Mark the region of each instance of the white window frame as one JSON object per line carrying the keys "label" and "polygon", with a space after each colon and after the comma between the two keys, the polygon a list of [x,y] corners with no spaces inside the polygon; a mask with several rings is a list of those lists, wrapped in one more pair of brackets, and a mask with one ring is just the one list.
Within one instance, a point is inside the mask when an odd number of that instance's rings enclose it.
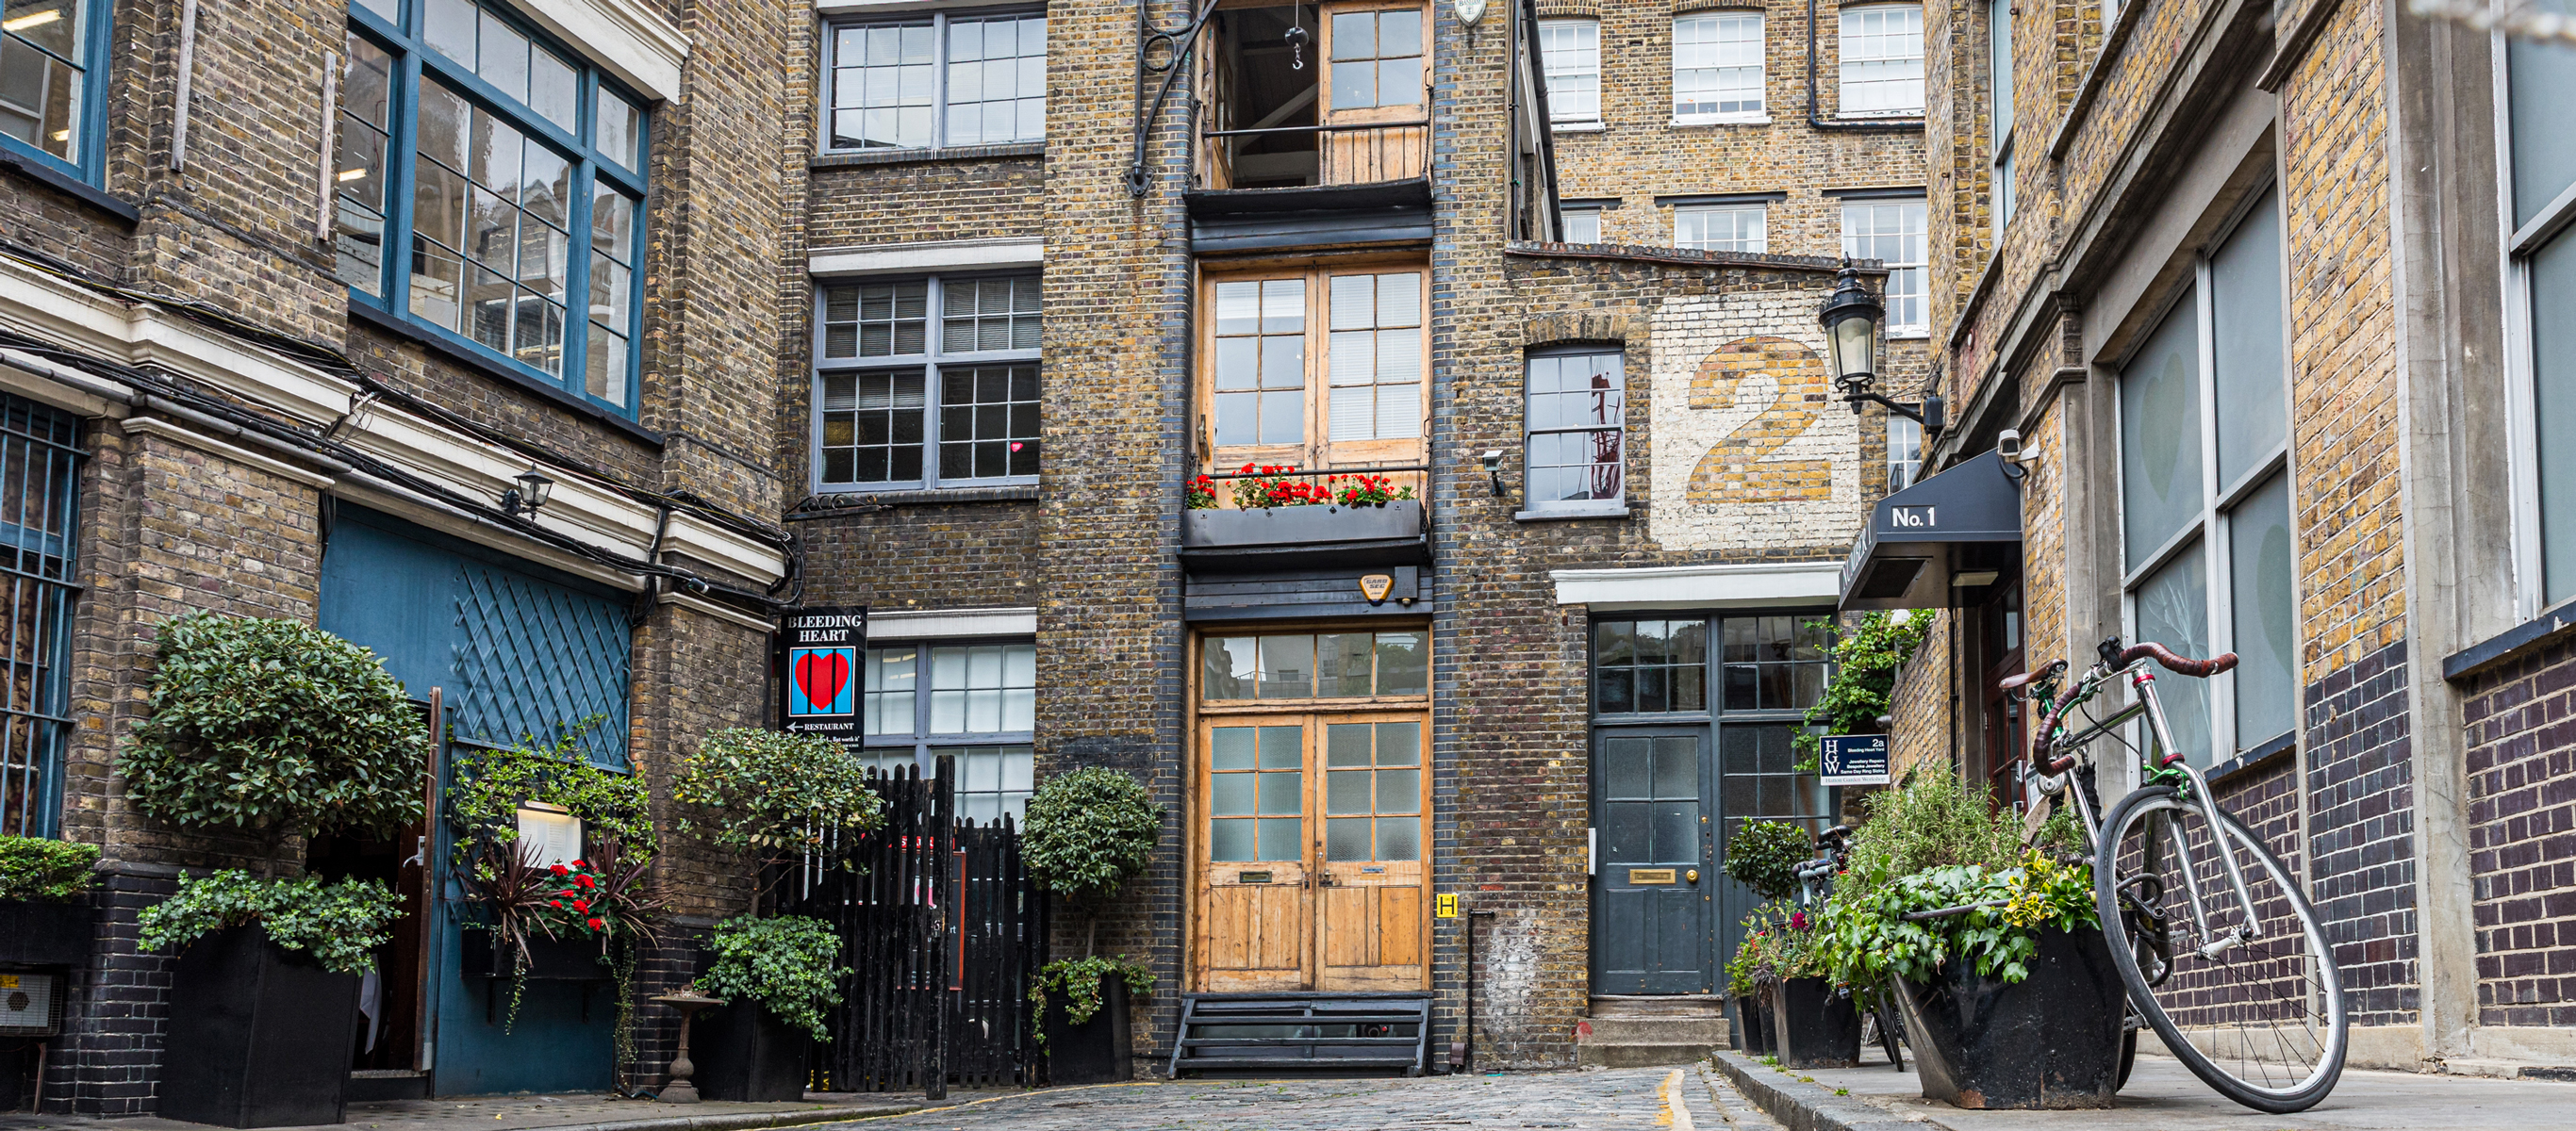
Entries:
{"label": "white window frame", "polygon": [[[1527,351],[1523,358],[1523,459],[1522,507],[1516,518],[1617,515],[1626,515],[1629,486],[1626,465],[1630,451],[1625,427],[1628,391],[1625,376],[1625,346],[1617,343],[1580,343],[1542,347]],[[1565,357],[1607,357],[1615,360],[1612,372],[1616,384],[1609,392],[1620,401],[1608,426],[1555,426],[1540,428],[1531,417],[1530,369],[1535,361]],[[1616,492],[1611,498],[1580,500],[1536,498],[1531,491],[1538,472],[1533,450],[1540,435],[1585,434],[1611,432],[1618,435],[1619,462],[1615,465],[1619,479]]]}
{"label": "white window frame", "polygon": [[[951,27],[953,23],[1031,17],[1046,21],[1045,9],[1017,6],[952,12],[940,10],[866,19],[842,19],[825,22],[822,37],[816,144],[823,153],[856,154],[920,152],[951,148],[1036,144],[1045,141],[1048,112],[1041,93],[1041,129],[1038,136],[1015,138],[1009,141],[973,141],[960,145],[949,141]],[[834,146],[834,121],[840,72],[838,33],[859,28],[930,26],[933,46],[930,144],[922,146]],[[1046,28],[1051,52],[1053,27]]]}
{"label": "white window frame", "polygon": [[[899,492],[968,487],[1035,485],[1038,475],[945,479],[938,475],[942,369],[1026,364],[1037,368],[1041,397],[1046,379],[1038,348],[950,353],[943,351],[945,284],[969,284],[993,278],[1039,279],[1033,272],[1015,272],[814,279],[812,286],[812,383],[810,388],[809,489],[816,494]],[[824,477],[825,380],[832,375],[919,371],[924,377],[923,467],[920,479],[873,482],[827,483]],[[925,281],[925,352],[920,354],[826,358],[825,293],[833,287]]]}
{"label": "white window frame", "polygon": [[[1885,334],[1892,339],[1929,337],[1928,244],[1928,197],[1866,197],[1842,199],[1843,254],[1849,258],[1873,258],[1881,260],[1890,271],[1886,297],[1890,308]],[[1892,237],[1901,242],[1912,236],[1919,258],[1895,258],[1872,254],[1857,245],[1859,239],[1883,240],[1891,237],[1883,233],[1857,233],[1853,231],[1851,210],[1855,208],[1900,208],[1899,231]],[[1917,320],[1901,322],[1896,316],[1896,301],[1901,295],[1912,300]],[[1898,292],[1899,280],[1911,283],[1912,291]],[[1907,218],[1916,221],[1908,231]]]}
{"label": "white window frame", "polygon": [[2016,207],[2013,182],[2014,164],[2014,83],[2012,55],[2011,0],[1988,0],[1989,68],[1989,116],[1992,144],[1990,191],[1994,244],[2000,247]]}
{"label": "white window frame", "polygon": [[[1841,9],[1837,45],[1839,54],[1837,104],[1838,118],[1919,117],[1925,114],[1923,20],[1921,3],[1906,2],[1856,5]],[[1906,81],[1901,78],[1855,78],[1854,65],[1900,64],[1913,63],[1915,92],[1912,103],[1873,109],[1853,109],[1855,86],[1879,86]],[[1854,21],[1866,22],[1870,17],[1894,15],[1901,12],[1911,16],[1912,29],[1911,54],[1855,54],[1854,45],[1859,42],[1886,40],[1886,32],[1861,37],[1854,33]]]}
{"label": "white window frame", "polygon": [[[2134,568],[2128,567],[2125,524],[2113,560],[2120,577],[2122,640],[2138,643],[2138,587],[2195,544],[2202,552],[2206,652],[2212,656],[2234,650],[2234,586],[2230,583],[2234,510],[2277,475],[2288,475],[2289,451],[2296,429],[2285,428],[2282,442],[2250,464],[2233,483],[2220,483],[2217,388],[2211,254],[2226,245],[2252,210],[2268,193],[2276,196],[2276,210],[2285,206],[2269,180],[2246,194],[2219,230],[2194,256],[2189,301],[2196,303],[2197,333],[2201,504],[2198,515],[2164,540]],[[2236,717],[2236,671],[2209,676],[2210,759],[2199,768],[2225,764],[2240,754]],[[2293,604],[2297,601],[2295,572],[2301,538],[2297,482],[2291,479],[2289,507],[2293,570]],[[2123,437],[2120,383],[2137,350],[2133,347],[2112,387],[2112,436]],[[2143,346],[2184,301],[2178,294],[2145,326],[2136,346]],[[2125,464],[2115,439],[2113,460],[2114,499],[2126,501]],[[2284,332],[2281,362],[2285,403],[2291,398],[2291,335]],[[2290,294],[2286,253],[2287,223],[2284,215],[2280,286],[2285,308]],[[2293,627],[2293,691],[2299,686],[2295,657],[2304,644],[2298,627]],[[2133,723],[2131,741],[2143,747],[2147,737],[2143,721]]]}
{"label": "white window frame", "polygon": [[[1601,68],[1599,44],[1600,20],[1592,17],[1545,18],[1539,21],[1543,73],[1548,96],[1551,124],[1560,129],[1599,128],[1603,122]],[[1566,81],[1579,80],[1587,83],[1591,114],[1568,114],[1559,97]],[[1551,45],[1550,40],[1558,33],[1577,33],[1574,38],[1584,41],[1567,46]]]}
{"label": "white window frame", "polygon": [[1901,490],[1919,481],[1922,463],[1923,432],[1920,424],[1911,418],[1889,412],[1886,416],[1886,462],[1889,492]]}
{"label": "white window frame", "polygon": [[[935,732],[931,721],[934,653],[940,649],[1034,645],[1030,637],[1002,639],[925,639],[917,641],[886,641],[869,644],[868,651],[913,649],[915,657],[912,724],[907,733],[867,735],[863,719],[860,760],[870,767],[894,771],[907,764],[918,766],[924,780],[935,777],[938,757],[944,754],[963,755],[977,747],[1028,747],[1033,758],[1035,730]],[[1003,810],[1008,811],[1010,795],[1016,793],[1024,806],[1028,790],[996,790],[1004,796]],[[967,781],[956,782],[961,798],[959,813],[966,812],[962,799]],[[965,777],[965,767],[959,766],[961,779]]]}
{"label": "white window frame", "polygon": [[[1749,254],[1768,254],[1768,201],[1744,201],[1726,203],[1680,204],[1674,206],[1673,235],[1673,246],[1687,249],[1721,251]],[[1706,241],[1698,243],[1684,243],[1681,230],[1685,215],[1705,216],[1716,213],[1747,213],[1755,214],[1760,230],[1759,246],[1749,248],[1724,248],[1707,246]]]}
{"label": "white window frame", "polygon": [[[1761,124],[1769,122],[1767,94],[1767,17],[1761,10],[1729,8],[1685,13],[1673,16],[1669,32],[1671,52],[1670,76],[1674,125],[1727,124]],[[1717,112],[1683,112],[1681,36],[1684,24],[1710,24],[1719,37],[1711,42],[1721,45],[1730,42],[1723,34],[1732,27],[1739,29],[1746,20],[1754,27],[1755,62],[1753,66],[1753,109]],[[1740,87],[1713,86],[1706,92],[1713,95],[1745,89]],[[1720,72],[1737,68],[1717,67],[1708,69]],[[1711,98],[1704,101],[1727,101],[1722,98]]]}
{"label": "white window frame", "polygon": [[1578,215],[1589,217],[1593,227],[1593,238],[1589,240],[1576,239],[1568,224],[1564,242],[1571,243],[1600,243],[1600,222],[1607,208],[1599,205],[1583,205],[1581,206],[1561,206],[1559,214],[1562,222]]}
{"label": "white window frame", "polygon": [[[2576,595],[2554,602],[2549,601],[2537,418],[2539,403],[2531,256],[2558,239],[2576,239],[2567,229],[2576,222],[2576,183],[2568,186],[2524,224],[2515,225],[2514,158],[2508,40],[2501,31],[2491,34],[2495,156],[2499,175],[2497,201],[2504,302],[2511,490],[2512,546],[2515,580],[2512,606],[2515,620],[2532,620],[2552,608],[2576,605]],[[2570,500],[2568,521],[2576,521],[2576,499]]]}

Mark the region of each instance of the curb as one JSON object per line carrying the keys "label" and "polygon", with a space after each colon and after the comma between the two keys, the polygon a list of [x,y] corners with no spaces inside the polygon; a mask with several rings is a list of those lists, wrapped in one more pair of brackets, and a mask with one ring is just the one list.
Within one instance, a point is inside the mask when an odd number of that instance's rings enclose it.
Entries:
{"label": "curb", "polygon": [[906,1114],[924,1110],[929,1104],[820,1107],[785,1111],[670,1116],[534,1128],[529,1131],[764,1131],[771,1128],[804,1126],[822,1123]]}
{"label": "curb", "polygon": [[1730,1050],[1721,1050],[1712,1057],[1712,1064],[1729,1079],[1737,1091],[1790,1131],[1921,1131],[1938,1125],[1926,1121],[1908,1120],[1847,1097],[1836,1096],[1826,1087],[1801,1082]]}

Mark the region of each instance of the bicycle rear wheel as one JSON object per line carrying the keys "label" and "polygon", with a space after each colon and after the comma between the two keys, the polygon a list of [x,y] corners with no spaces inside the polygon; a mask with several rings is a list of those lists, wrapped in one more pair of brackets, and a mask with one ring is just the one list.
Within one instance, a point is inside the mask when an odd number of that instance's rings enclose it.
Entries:
{"label": "bicycle rear wheel", "polygon": [[[2338,1080],[2346,1049],[2348,1020],[2339,974],[2319,921],[2295,876],[2244,825],[2222,812],[2214,830],[2202,809],[2167,786],[2131,792],[2105,818],[2095,866],[2097,908],[2110,949],[2133,1003],[2169,1052],[2214,1089],[2245,1106],[2275,1114],[2304,1110],[2325,1097]],[[2232,852],[2255,904],[2252,923],[2221,859],[2219,851]]]}

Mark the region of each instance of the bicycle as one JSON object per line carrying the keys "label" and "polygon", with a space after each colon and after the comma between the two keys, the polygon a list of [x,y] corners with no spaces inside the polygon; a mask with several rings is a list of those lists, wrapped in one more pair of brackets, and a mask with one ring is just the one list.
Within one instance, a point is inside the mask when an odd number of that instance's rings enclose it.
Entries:
{"label": "bicycle", "polygon": [[[2028,752],[2042,794],[2072,796],[2093,856],[2097,913],[2133,1008],[2173,1055],[2209,1086],[2241,1105],[2273,1114],[2301,1111],[2324,1099],[2338,1080],[2347,1048],[2349,1019],[2339,974],[2321,924],[2295,876],[2257,836],[2219,805],[2206,780],[2176,746],[2147,661],[2178,675],[2203,679],[2235,667],[2235,654],[2191,660],[2151,641],[2123,647],[2115,636],[2097,646],[2098,661],[2059,697],[2066,661],[2002,681],[2006,693],[2026,694],[2044,708]],[[2087,748],[2106,735],[2126,745],[2116,728],[2143,717],[2148,739],[2139,753],[2142,783],[2097,820],[2093,802],[2074,774]],[[2101,719],[2086,710],[2082,729],[2070,732],[2069,716],[2125,676],[2137,700]]]}
{"label": "bicycle", "polygon": [[[1848,867],[1850,826],[1836,825],[1816,835],[1817,858],[1796,867],[1792,872],[1798,882],[1800,906],[1807,908],[1819,908],[1831,894],[1832,878]],[[1868,1001],[1862,1002],[1862,990],[1849,991],[1862,1015],[1876,1030],[1876,1041],[1888,1057],[1895,1071],[1904,1072],[1896,1010],[1892,996],[1892,987],[1884,984],[1866,990]],[[1869,1043],[1869,1035],[1865,1028],[1863,1044]]]}

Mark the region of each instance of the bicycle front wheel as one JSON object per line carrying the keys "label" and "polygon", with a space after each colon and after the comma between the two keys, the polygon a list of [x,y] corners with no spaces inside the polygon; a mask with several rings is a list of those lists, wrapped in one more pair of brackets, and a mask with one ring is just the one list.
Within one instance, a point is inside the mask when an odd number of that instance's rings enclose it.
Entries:
{"label": "bicycle front wheel", "polygon": [[[2203,809],[2166,786],[2133,791],[2106,816],[2095,862],[2096,898],[2106,940],[2135,1006],[2172,1055],[2213,1088],[2243,1106],[2277,1114],[2304,1110],[2328,1095],[2339,1077],[2346,1050],[2348,1019],[2338,971],[2319,920],[2295,876],[2259,839],[2224,811],[2213,829]],[[2231,853],[2245,881],[2253,915],[2231,879],[2221,853]]]}

